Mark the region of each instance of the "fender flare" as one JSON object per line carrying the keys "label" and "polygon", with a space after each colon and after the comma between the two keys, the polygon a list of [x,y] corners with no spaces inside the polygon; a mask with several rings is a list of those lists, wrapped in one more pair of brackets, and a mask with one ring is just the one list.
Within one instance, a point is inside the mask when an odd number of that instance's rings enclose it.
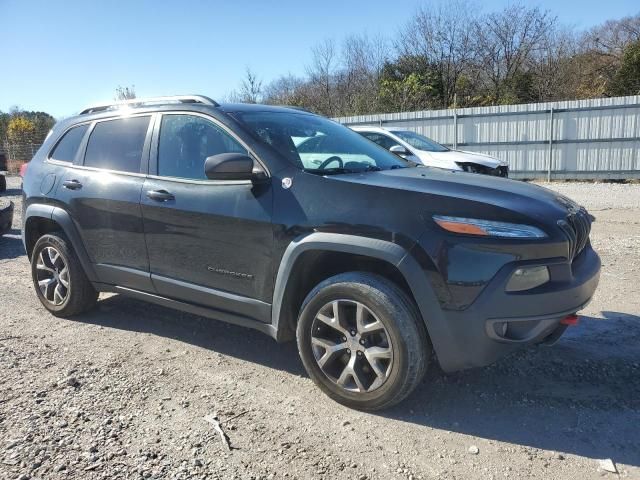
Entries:
{"label": "fender flare", "polygon": [[23,231],[22,238],[25,251],[27,251],[26,225],[30,218],[39,217],[54,221],[59,225],[70,242],[89,280],[93,282],[97,282],[97,277],[93,268],[93,265],[86,250],[76,227],[69,213],[61,208],[50,205],[38,204],[31,204],[26,208],[23,220]]}
{"label": "fender flare", "polygon": [[277,335],[282,335],[283,328],[280,324],[282,309],[282,304],[291,273],[298,259],[302,253],[313,250],[332,251],[356,254],[375,258],[390,263],[398,269],[410,288],[431,341],[438,357],[442,355],[446,356],[446,339],[448,331],[445,317],[439,302],[425,273],[413,256],[404,248],[397,244],[383,240],[344,234],[315,232],[292,241],[285,251],[278,270],[275,284],[272,308],[272,324]]}

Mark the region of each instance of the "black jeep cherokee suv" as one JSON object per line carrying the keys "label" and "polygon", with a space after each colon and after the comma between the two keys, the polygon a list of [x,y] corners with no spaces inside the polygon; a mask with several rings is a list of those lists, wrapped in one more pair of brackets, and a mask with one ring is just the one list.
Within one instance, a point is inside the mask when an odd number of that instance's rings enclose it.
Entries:
{"label": "black jeep cherokee suv", "polygon": [[[447,372],[484,365],[523,345],[554,342],[592,296],[599,280],[600,260],[588,241],[592,216],[570,200],[541,187],[505,179],[421,167],[405,161],[345,127],[320,116],[292,108],[237,104],[221,105],[204,96],[182,96],[91,107],[58,124],[27,168],[24,180],[23,240],[31,263],[35,291],[43,305],[56,316],[72,316],[94,307],[99,292],[116,292],[173,308],[257,329],[280,341],[296,338],[300,356],[311,378],[333,399],[353,407],[372,410],[387,407],[405,398],[420,381],[432,357]],[[321,145],[322,149],[296,149],[301,143]],[[314,136],[327,136],[324,142],[306,142]]]}

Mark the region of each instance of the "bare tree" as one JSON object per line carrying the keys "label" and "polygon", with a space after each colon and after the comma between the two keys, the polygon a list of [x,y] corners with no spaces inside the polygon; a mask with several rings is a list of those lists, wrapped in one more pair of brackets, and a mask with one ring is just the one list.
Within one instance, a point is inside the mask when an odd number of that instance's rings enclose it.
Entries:
{"label": "bare tree", "polygon": [[116,94],[113,100],[120,101],[134,99],[136,98],[135,85],[129,86],[118,86],[116,89]]}
{"label": "bare tree", "polygon": [[387,40],[380,36],[369,37],[367,34],[349,36],[344,40],[341,53],[342,61],[342,68],[338,75],[336,85],[338,92],[337,110],[342,114],[358,114],[371,113],[377,109],[379,101],[380,80],[385,63],[388,58]]}
{"label": "bare tree", "polygon": [[337,64],[337,59],[335,43],[332,39],[325,39],[323,42],[313,47],[311,63],[307,68],[308,75],[313,97],[318,97],[313,99],[317,106],[317,110],[326,115],[330,116],[334,115],[333,95],[333,82]]}
{"label": "bare tree", "polygon": [[528,69],[532,76],[532,88],[533,100],[542,102],[547,101],[572,99],[576,97],[577,86],[580,76],[574,59],[578,49],[577,39],[572,29],[567,28],[550,29],[541,41],[541,47]]}
{"label": "bare tree", "polygon": [[305,81],[290,74],[276,78],[264,87],[263,96],[264,103],[276,105],[281,105],[304,106],[304,98],[302,92]]}
{"label": "bare tree", "polygon": [[246,67],[245,76],[241,83],[239,95],[241,101],[245,103],[257,103],[261,100],[262,86],[262,82],[254,72],[248,67]]}
{"label": "bare tree", "polygon": [[622,58],[625,49],[628,44],[635,42],[640,41],[640,14],[636,14],[638,15],[625,17],[619,20],[609,20],[600,25],[593,28],[584,35],[583,44],[584,48],[590,50],[597,51],[600,55],[613,57],[618,60]]}
{"label": "bare tree", "polygon": [[448,2],[443,1],[434,5],[419,8],[413,17],[399,33],[397,48],[401,56],[410,57],[422,57],[436,70],[442,85],[441,106],[446,108],[452,104],[458,82],[461,76],[473,61],[475,52],[473,45],[474,12],[478,11],[477,5],[471,1],[463,0],[453,0]]}
{"label": "bare tree", "polygon": [[521,4],[513,4],[506,7],[501,11],[487,14],[475,23],[476,50],[479,62],[478,66],[487,82],[490,95],[490,101],[494,103],[507,102],[516,100],[509,94],[520,76],[544,47],[544,42],[556,23],[556,19],[547,11],[543,11],[536,7],[532,8]]}
{"label": "bare tree", "polygon": [[575,59],[579,67],[581,81],[578,86],[576,92],[579,97],[585,98],[602,96],[608,93],[609,88],[623,62],[624,53],[627,46],[640,40],[640,14],[634,16],[626,17],[619,20],[609,20],[600,25],[593,28],[582,35],[579,52]]}

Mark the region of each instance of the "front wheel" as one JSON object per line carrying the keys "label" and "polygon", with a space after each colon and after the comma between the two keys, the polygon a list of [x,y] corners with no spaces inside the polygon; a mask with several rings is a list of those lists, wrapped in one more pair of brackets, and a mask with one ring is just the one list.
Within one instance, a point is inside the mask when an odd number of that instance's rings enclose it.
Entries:
{"label": "front wheel", "polygon": [[387,408],[401,401],[409,395],[420,382],[425,373],[430,352],[430,347],[422,321],[418,317],[412,301],[393,283],[378,275],[362,272],[350,272],[332,277],[322,282],[311,291],[303,303],[297,329],[297,344],[302,361],[310,377],[328,396],[347,406],[363,410],[377,410]]}

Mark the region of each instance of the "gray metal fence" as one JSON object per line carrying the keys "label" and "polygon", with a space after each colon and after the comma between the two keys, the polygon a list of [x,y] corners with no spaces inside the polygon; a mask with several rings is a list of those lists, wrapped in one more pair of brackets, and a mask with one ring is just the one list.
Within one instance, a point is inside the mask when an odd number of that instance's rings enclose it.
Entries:
{"label": "gray metal fence", "polygon": [[623,97],[531,104],[381,114],[336,118],[345,125],[377,125],[385,127],[400,127],[415,131],[453,148],[489,154],[508,161],[513,178],[581,179],[621,179],[640,178],[640,96]]}

